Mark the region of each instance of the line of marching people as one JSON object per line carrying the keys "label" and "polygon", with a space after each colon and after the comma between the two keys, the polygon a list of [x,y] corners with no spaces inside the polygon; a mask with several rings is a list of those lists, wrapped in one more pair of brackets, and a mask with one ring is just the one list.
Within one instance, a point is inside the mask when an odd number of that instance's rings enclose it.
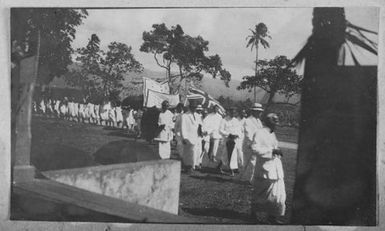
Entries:
{"label": "line of marching people", "polygon": [[42,98],[33,102],[33,112],[39,114],[49,117],[62,118],[71,121],[101,125],[120,128],[126,128],[130,131],[136,131],[140,137],[140,121],[143,114],[142,109],[135,110],[129,106],[124,107],[118,102],[105,101],[99,104],[90,100],[84,99],[80,101],[76,101],[73,97],[65,97],[62,99],[53,99],[46,97],[42,97]]}
{"label": "line of marching people", "polygon": [[263,114],[264,109],[261,104],[256,103],[247,111],[239,111],[235,108],[229,108],[223,118],[219,113],[219,108],[214,106],[206,111],[200,106],[191,101],[187,110],[183,105],[178,105],[175,113],[170,112],[168,102],[164,100],[158,119],[159,132],[155,139],[158,143],[159,156],[163,159],[170,159],[171,149],[170,143],[173,138],[174,131],[177,144],[177,151],[181,159],[184,171],[189,174],[204,167],[216,168],[220,174],[228,174],[234,177],[236,173],[239,180],[249,182],[253,187],[251,210],[253,218],[257,217],[260,221],[278,224],[282,222],[282,217],[285,213],[285,208],[286,195],[284,181],[284,174],[281,160],[282,152],[278,147],[278,142],[274,132],[279,118],[275,113]]}

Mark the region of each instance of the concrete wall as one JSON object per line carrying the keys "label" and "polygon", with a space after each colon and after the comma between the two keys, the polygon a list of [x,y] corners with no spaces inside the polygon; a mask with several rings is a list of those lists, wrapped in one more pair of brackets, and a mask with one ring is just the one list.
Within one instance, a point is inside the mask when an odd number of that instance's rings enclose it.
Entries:
{"label": "concrete wall", "polygon": [[157,161],[149,161],[123,164],[109,165],[52,171],[43,172],[43,175],[58,182],[66,184],[93,192],[150,207],[171,213],[176,214],[178,213],[181,166],[179,161],[171,160],[159,160]]}

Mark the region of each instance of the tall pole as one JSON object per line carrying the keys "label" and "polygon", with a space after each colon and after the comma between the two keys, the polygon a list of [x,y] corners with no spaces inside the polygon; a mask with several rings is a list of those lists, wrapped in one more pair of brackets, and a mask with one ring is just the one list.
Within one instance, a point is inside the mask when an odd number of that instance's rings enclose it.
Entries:
{"label": "tall pole", "polygon": [[[258,39],[256,42],[256,53],[255,68],[255,81],[257,77],[258,69],[257,69],[258,67],[258,63],[257,65],[258,59]],[[254,101],[256,104],[256,85],[254,85]]]}

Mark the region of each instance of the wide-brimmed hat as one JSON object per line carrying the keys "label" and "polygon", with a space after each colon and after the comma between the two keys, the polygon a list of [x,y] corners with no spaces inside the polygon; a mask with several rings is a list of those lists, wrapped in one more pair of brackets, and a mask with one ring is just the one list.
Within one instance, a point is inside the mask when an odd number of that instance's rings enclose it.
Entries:
{"label": "wide-brimmed hat", "polygon": [[196,110],[199,111],[199,110],[203,110],[203,108],[201,104],[197,105],[197,106]]}
{"label": "wide-brimmed hat", "polygon": [[257,111],[264,111],[264,110],[261,104],[257,103],[254,103],[252,107],[251,106],[250,110]]}

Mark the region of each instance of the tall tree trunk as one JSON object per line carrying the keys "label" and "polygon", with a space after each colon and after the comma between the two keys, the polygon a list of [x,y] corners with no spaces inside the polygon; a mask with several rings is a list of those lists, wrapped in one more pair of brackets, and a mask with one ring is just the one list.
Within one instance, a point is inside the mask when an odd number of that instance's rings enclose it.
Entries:
{"label": "tall tree trunk", "polygon": [[[16,137],[14,155],[15,153],[15,158],[14,162],[15,166],[19,167],[18,172],[14,172],[14,181],[25,180],[29,180],[33,178],[34,170],[30,167],[31,153],[31,140],[32,136],[31,131],[32,106],[34,90],[37,79],[38,73],[39,62],[40,54],[40,30],[38,30],[37,35],[37,47],[36,54],[33,67],[34,71],[31,78],[21,76],[19,81],[24,81],[20,84],[22,91],[18,99],[18,105],[15,114],[16,118],[15,123],[15,129]],[[23,68],[21,65],[20,70]],[[29,171],[28,174],[25,170]]]}
{"label": "tall tree trunk", "polygon": [[[259,46],[257,41],[256,46],[256,52],[255,67],[255,79],[257,78],[258,70],[258,63],[257,65],[258,59],[258,48]],[[256,103],[256,85],[254,85],[254,103]]]}
{"label": "tall tree trunk", "polygon": [[274,97],[276,93],[276,91],[271,91],[267,94],[269,94],[269,97],[267,102],[266,109],[270,107],[270,106],[273,102]]}

